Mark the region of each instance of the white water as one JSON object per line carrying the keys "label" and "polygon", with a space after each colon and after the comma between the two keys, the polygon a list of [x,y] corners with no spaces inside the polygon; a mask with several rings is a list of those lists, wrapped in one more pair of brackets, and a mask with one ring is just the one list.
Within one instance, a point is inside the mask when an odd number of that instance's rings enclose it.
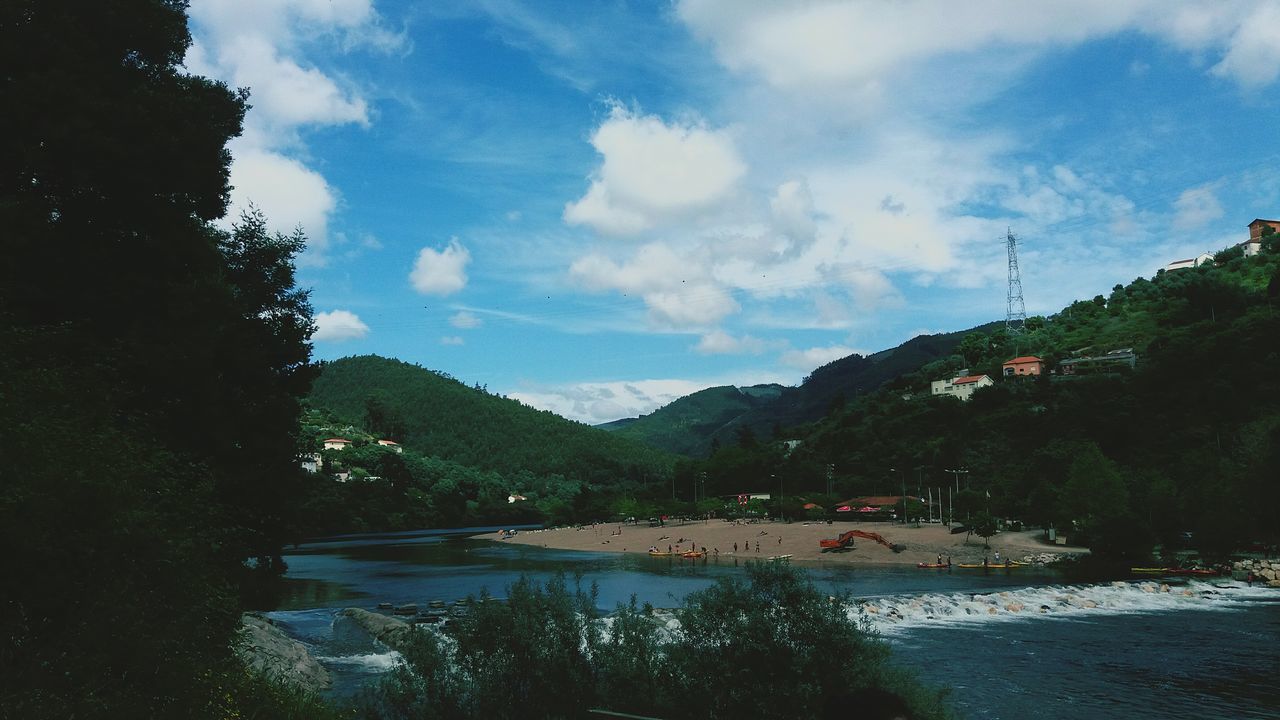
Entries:
{"label": "white water", "polygon": [[328,666],[340,666],[350,668],[357,671],[380,672],[390,670],[403,661],[400,653],[395,651],[389,651],[384,653],[369,653],[341,656],[317,656],[317,660]]}
{"label": "white water", "polygon": [[873,629],[888,635],[902,629],[965,623],[983,623],[1093,614],[1122,614],[1163,612],[1186,609],[1209,610],[1230,610],[1277,599],[1275,591],[1231,581],[1211,582],[1192,581],[1184,585],[1170,585],[1152,581],[1138,582],[1116,582],[1098,585],[1043,586],[980,594],[961,593],[888,596],[855,602],[847,609],[851,618],[865,622]]}

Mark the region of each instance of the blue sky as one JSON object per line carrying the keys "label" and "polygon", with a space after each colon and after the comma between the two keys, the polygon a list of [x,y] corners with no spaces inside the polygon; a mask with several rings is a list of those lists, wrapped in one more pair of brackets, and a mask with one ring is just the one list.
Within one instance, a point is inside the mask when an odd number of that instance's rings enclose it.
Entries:
{"label": "blue sky", "polygon": [[1050,313],[1179,259],[1241,241],[1252,218],[1280,216],[1280,100],[1280,0],[1202,3],[1139,0],[1012,2],[753,2],[749,0],[380,2],[369,0],[194,0],[188,69],[252,91],[245,134],[232,143],[233,212],[254,203],[282,231],[301,225],[310,239],[298,271],[317,311],[316,358],[376,353],[415,362],[570,418],[595,423],[643,413],[711,384],[798,383],[813,368],[853,352],[877,352],[923,332],[953,331],[1004,317],[1006,227],[1018,234],[1027,313]]}

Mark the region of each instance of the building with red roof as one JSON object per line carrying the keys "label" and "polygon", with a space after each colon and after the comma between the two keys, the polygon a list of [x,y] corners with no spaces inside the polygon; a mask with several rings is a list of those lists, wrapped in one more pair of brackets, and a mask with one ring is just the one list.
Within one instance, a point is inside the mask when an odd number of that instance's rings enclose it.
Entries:
{"label": "building with red roof", "polygon": [[1014,358],[1003,363],[1002,368],[1004,377],[1030,376],[1037,376],[1042,374],[1044,369],[1044,361],[1038,357],[1032,356],[1022,356]]}
{"label": "building with red roof", "polygon": [[935,396],[942,395],[949,395],[966,402],[977,389],[994,385],[994,381],[988,375],[969,375],[965,369],[959,376],[950,379],[933,381],[931,385],[931,394]]}

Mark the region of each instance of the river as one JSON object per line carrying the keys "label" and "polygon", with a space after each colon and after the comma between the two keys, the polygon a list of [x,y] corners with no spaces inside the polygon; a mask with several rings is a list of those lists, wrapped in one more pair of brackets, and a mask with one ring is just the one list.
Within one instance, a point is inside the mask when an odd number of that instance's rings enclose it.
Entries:
{"label": "river", "polygon": [[[1052,571],[1021,570],[1007,575],[888,568],[810,568],[812,582],[823,590],[851,592],[874,628],[893,646],[896,662],[912,668],[930,685],[950,688],[953,703],[964,717],[1000,719],[1027,718],[1278,718],[1280,708],[1280,592],[1229,581],[1180,583],[1165,590],[1158,581],[1070,585]],[[598,588],[598,607],[607,612],[634,595],[658,607],[677,607],[684,596],[740,569],[733,561],[684,562],[641,556],[560,551],[460,537],[453,532],[421,532],[350,536],[303,544],[287,555],[286,593],[281,608],[268,614],[290,634],[306,643],[335,676],[334,696],[347,696],[394,664],[397,657],[334,617],[338,608],[460,599],[486,588],[496,596],[521,575],[544,579],[560,571]]]}

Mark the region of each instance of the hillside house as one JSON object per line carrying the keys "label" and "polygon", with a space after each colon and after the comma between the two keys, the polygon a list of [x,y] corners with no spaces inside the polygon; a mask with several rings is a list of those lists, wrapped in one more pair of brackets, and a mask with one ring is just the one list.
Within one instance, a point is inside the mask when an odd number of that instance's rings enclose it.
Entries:
{"label": "hillside house", "polygon": [[381,439],[377,441],[378,445],[388,448],[398,453],[403,453],[403,448],[399,443],[385,439]]}
{"label": "hillside house", "polygon": [[1171,271],[1197,267],[1213,261],[1213,256],[1208,253],[1203,253],[1196,257],[1187,259],[1173,261],[1163,268],[1166,271]]}
{"label": "hillside house", "polygon": [[303,470],[309,473],[317,473],[323,468],[323,459],[321,453],[307,453],[302,455],[301,460],[301,466]]}
{"label": "hillside house", "polygon": [[962,401],[967,401],[977,389],[994,385],[994,381],[988,375],[970,375],[966,374],[952,379],[932,381],[931,386],[931,394],[935,396],[948,395],[955,397]]}
{"label": "hillside house", "polygon": [[1032,356],[1017,357],[1005,362],[1002,366],[1003,377],[1032,376],[1038,376],[1042,374],[1044,369],[1044,361],[1038,357]]}
{"label": "hillside house", "polygon": [[1240,245],[1246,257],[1251,257],[1258,254],[1261,250],[1262,240],[1264,236],[1280,233],[1280,220],[1255,219],[1249,225],[1249,239]]}
{"label": "hillside house", "polygon": [[344,450],[352,445],[352,441],[342,438],[330,438],[322,441],[324,450]]}
{"label": "hillside house", "polygon": [[1082,356],[1065,359],[1059,362],[1059,374],[1065,376],[1083,375],[1104,372],[1113,372],[1127,368],[1131,370],[1136,367],[1136,361],[1137,357],[1132,348],[1124,348],[1112,350],[1104,354],[1092,356]]}

